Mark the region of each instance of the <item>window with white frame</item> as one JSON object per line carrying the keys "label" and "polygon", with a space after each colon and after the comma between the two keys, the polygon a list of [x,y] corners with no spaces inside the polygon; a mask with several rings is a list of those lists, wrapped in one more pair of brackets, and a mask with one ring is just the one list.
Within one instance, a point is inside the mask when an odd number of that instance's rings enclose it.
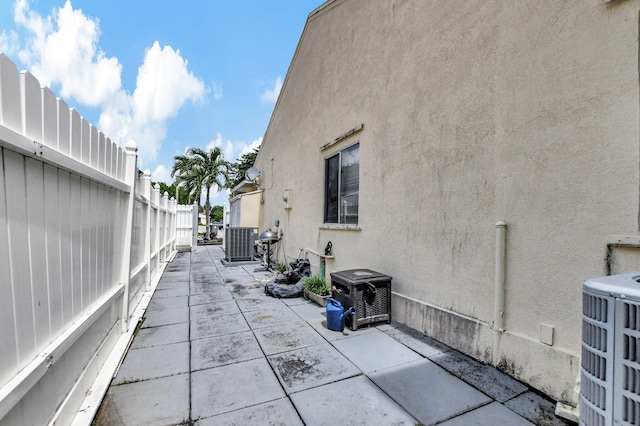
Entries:
{"label": "window with white frame", "polygon": [[325,162],[325,196],[324,219],[324,223],[351,224],[358,224],[359,192],[359,144],[355,144],[326,159]]}

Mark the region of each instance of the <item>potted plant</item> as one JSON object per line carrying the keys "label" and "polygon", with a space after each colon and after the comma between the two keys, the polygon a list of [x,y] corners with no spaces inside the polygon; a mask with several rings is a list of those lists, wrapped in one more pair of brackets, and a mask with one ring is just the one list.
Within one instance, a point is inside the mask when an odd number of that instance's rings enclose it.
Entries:
{"label": "potted plant", "polygon": [[287,271],[288,270],[288,266],[287,263],[284,262],[280,262],[277,267],[276,271],[281,274]]}
{"label": "potted plant", "polygon": [[314,275],[305,278],[304,281],[303,286],[305,298],[309,299],[317,303],[321,306],[326,306],[326,300],[331,294],[331,289],[325,278],[319,275]]}

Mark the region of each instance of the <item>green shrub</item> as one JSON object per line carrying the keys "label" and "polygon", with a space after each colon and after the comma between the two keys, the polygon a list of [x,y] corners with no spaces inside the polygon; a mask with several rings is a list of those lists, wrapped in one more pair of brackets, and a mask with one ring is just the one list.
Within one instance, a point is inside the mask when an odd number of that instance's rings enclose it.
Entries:
{"label": "green shrub", "polygon": [[286,262],[281,262],[278,264],[277,271],[279,273],[283,273],[287,271],[288,270],[288,266]]}
{"label": "green shrub", "polygon": [[312,292],[321,296],[329,296],[331,293],[331,289],[329,285],[324,278],[318,275],[313,275],[305,278],[303,286],[306,291]]}

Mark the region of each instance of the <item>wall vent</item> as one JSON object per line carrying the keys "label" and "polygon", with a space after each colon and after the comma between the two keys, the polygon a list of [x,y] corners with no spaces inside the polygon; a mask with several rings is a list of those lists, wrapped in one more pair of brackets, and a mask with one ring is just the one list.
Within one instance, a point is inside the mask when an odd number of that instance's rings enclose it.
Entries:
{"label": "wall vent", "polygon": [[248,227],[230,227],[225,229],[225,235],[224,244],[226,257],[227,261],[250,261],[254,259],[255,249],[255,243],[258,237],[258,228]]}
{"label": "wall vent", "polygon": [[585,426],[632,425],[640,425],[640,272],[596,278],[586,281],[583,286],[582,347],[580,408],[580,424]]}

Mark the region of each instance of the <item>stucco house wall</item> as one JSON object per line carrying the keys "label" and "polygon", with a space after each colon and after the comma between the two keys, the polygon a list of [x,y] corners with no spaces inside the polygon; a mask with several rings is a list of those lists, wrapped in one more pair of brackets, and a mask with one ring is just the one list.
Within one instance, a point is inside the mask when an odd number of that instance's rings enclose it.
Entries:
{"label": "stucco house wall", "polygon": [[[329,0],[309,15],[256,162],[264,182],[261,230],[279,218],[287,261],[296,257],[302,247],[321,252],[330,240],[335,258],[327,261],[327,272],[366,267],[393,276],[392,317],[430,335],[482,361],[493,364],[560,401],[573,403],[573,388],[579,372],[581,324],[581,285],[585,279],[605,274],[612,264],[618,273],[638,266],[638,251],[632,247],[613,252],[607,261],[607,243],[615,236],[638,240],[639,172],[638,1],[564,0],[537,2],[487,0],[435,2],[420,0]],[[360,145],[359,219],[356,227],[323,224],[325,158],[358,141]],[[504,331],[494,330],[496,222],[506,222]],[[361,129],[323,150],[319,148],[363,125]]]}

